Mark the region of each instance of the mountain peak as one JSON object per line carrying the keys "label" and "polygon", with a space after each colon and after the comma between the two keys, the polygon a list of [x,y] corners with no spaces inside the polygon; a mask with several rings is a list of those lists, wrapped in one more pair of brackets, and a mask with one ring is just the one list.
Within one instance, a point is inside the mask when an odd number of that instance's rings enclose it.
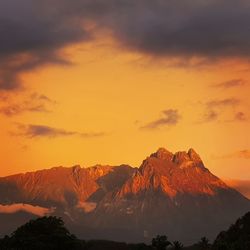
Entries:
{"label": "mountain peak", "polygon": [[163,147],[160,147],[157,151],[151,154],[150,157],[159,158],[157,159],[173,161],[175,163],[180,163],[186,161],[202,162],[202,161],[198,153],[192,148],[190,148],[187,152],[185,151],[179,151],[174,154]]}
{"label": "mountain peak", "polygon": [[72,172],[75,173],[79,173],[77,172],[81,171],[81,166],[79,165],[74,165],[72,168]]}
{"label": "mountain peak", "polygon": [[164,160],[172,160],[173,156],[174,156],[173,153],[172,153],[166,149],[162,147],[160,147],[156,152],[150,155],[150,157],[153,157]]}
{"label": "mountain peak", "polygon": [[164,194],[171,198],[184,194],[201,195],[212,196],[217,194],[217,188],[227,189],[226,185],[206,169],[199,155],[192,148],[187,151],[180,151],[173,154],[164,148],[159,148],[156,152],[152,154],[143,161],[136,174],[131,176],[130,178],[124,185],[119,193],[119,198],[130,194],[137,195],[144,192],[155,190],[161,190],[163,194]]}
{"label": "mountain peak", "polygon": [[201,159],[198,153],[192,148],[191,147],[188,151],[188,155],[191,160],[196,161],[201,161]]}
{"label": "mountain peak", "polygon": [[173,157],[173,162],[177,164],[182,164],[184,162],[195,162],[197,164],[201,164],[202,167],[203,165],[202,161],[198,153],[192,148],[190,148],[187,152],[185,151],[180,151],[175,153]]}
{"label": "mountain peak", "polygon": [[179,151],[174,154],[173,162],[177,164],[181,163],[185,161],[189,161],[191,160],[187,152],[185,151]]}

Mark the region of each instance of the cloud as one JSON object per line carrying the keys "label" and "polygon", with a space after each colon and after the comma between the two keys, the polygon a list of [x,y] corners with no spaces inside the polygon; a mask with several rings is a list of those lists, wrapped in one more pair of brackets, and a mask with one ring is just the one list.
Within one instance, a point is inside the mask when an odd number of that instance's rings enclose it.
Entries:
{"label": "cloud", "polygon": [[94,211],[97,205],[97,203],[91,202],[79,202],[77,206],[77,208],[83,209],[85,213],[88,213],[93,211],[93,209]]}
{"label": "cloud", "polygon": [[217,108],[235,106],[239,104],[240,104],[240,100],[235,98],[225,98],[227,99],[217,100],[213,100],[206,103],[206,106],[209,108]]}
{"label": "cloud", "polygon": [[47,106],[53,104],[57,103],[45,95],[43,95],[36,93],[32,93],[31,95],[22,97],[22,100],[18,102],[16,101],[11,100],[10,98],[6,98],[2,103],[2,105],[0,101],[0,113],[6,116],[13,116],[21,114],[27,112],[50,112]]}
{"label": "cloud", "polygon": [[11,104],[13,105],[5,106],[0,108],[0,113],[1,113],[7,116],[11,116],[18,115],[25,112],[49,112],[43,104],[36,105],[18,104]]}
{"label": "cloud", "polygon": [[250,159],[250,150],[242,150],[237,152],[233,155],[240,158],[249,159]]}
{"label": "cloud", "polygon": [[30,97],[31,99],[35,99],[49,103],[55,104],[56,102],[57,101],[53,100],[47,96],[43,94],[40,94],[36,92],[35,92],[31,94]]}
{"label": "cloud", "polygon": [[250,20],[249,12],[250,4],[248,0],[212,0],[208,1],[204,0],[188,0],[184,1],[178,0],[173,1],[171,0],[164,1],[160,0],[150,1],[140,0],[136,1],[130,0],[108,0],[104,2],[99,0],[84,1],[86,10],[93,19],[99,21],[100,25],[107,27],[112,31],[113,35],[121,44],[127,48],[160,57],[165,56],[207,57],[212,58],[217,58],[234,56],[239,57],[249,57],[250,51],[250,37],[248,27]]}
{"label": "cloud", "polygon": [[237,112],[235,115],[234,120],[237,121],[241,121],[242,122],[247,121],[247,118],[245,113],[243,112]]}
{"label": "cloud", "polygon": [[74,131],[70,131],[66,130],[43,125],[36,125],[32,124],[28,125],[18,124],[17,125],[18,132],[13,133],[13,132],[10,134],[17,136],[21,136],[29,138],[33,138],[46,137],[51,138],[60,137],[75,136],[79,136],[83,138],[90,138],[101,137],[107,135],[103,132],[89,133],[82,133]]}
{"label": "cloud", "polygon": [[104,1],[98,0],[74,0],[70,1],[66,0],[1,0],[0,5],[0,90],[14,90],[21,87],[20,74],[48,64],[66,64],[70,63],[62,54],[61,50],[67,46],[75,43],[88,41],[95,38],[96,31],[103,31],[112,36],[117,43],[129,50],[137,51],[141,53],[156,57],[207,58],[219,58],[236,57],[249,58],[250,52],[250,36],[249,29],[250,17],[249,13],[250,3],[246,0],[212,0],[208,1],[204,0],[174,0],[157,0],[153,1],[145,0],[108,0]]}
{"label": "cloud", "polygon": [[[220,118],[225,111],[229,109],[234,108],[240,105],[241,101],[239,99],[235,98],[227,98],[225,99],[221,99],[213,100],[209,101],[204,104],[205,108],[203,116],[200,122],[201,123],[211,122],[216,121]],[[237,112],[236,114],[235,112],[234,118],[229,121],[244,121],[242,120],[246,119],[245,114],[242,112]]]}
{"label": "cloud", "polygon": [[229,186],[237,190],[241,193],[246,197],[249,199],[250,199],[250,180],[224,180],[225,183]]}
{"label": "cloud", "polygon": [[41,217],[52,213],[54,212],[55,208],[47,208],[38,206],[34,206],[29,204],[17,203],[18,204],[4,205],[0,204],[0,213],[4,213],[8,214],[15,213],[21,211],[27,212]]}
{"label": "cloud", "polygon": [[224,159],[237,158],[248,159],[246,160],[250,159],[250,150],[246,149],[245,150],[241,150],[237,151],[227,154],[216,156],[213,157],[216,159]]}
{"label": "cloud", "polygon": [[172,126],[176,125],[179,121],[181,117],[179,114],[178,110],[174,109],[169,109],[162,111],[163,118],[158,119],[151,122],[141,127],[140,129],[156,129],[163,126]]}
{"label": "cloud", "polygon": [[[72,13],[67,13],[67,4],[60,4],[60,1],[55,1],[39,0],[35,2],[31,0],[24,0],[21,2],[17,0],[4,1],[4,0],[0,2],[0,18],[1,22],[0,29],[0,35],[1,39],[0,44],[0,90],[11,90],[21,88],[20,74],[25,71],[32,70],[40,66],[48,64],[66,64],[70,63],[62,56],[60,50],[66,46],[76,42],[84,41],[89,39],[89,34],[84,28],[83,23]],[[54,8],[51,7],[53,4]]]}
{"label": "cloud", "polygon": [[205,114],[203,118],[202,122],[209,122],[217,120],[219,116],[219,114],[213,110],[208,109]]}
{"label": "cloud", "polygon": [[20,133],[18,134],[29,138],[40,137],[50,137],[69,136],[77,134],[75,133],[77,132],[68,131],[61,129],[53,128],[48,126],[40,125],[20,125],[19,127]]}
{"label": "cloud", "polygon": [[223,82],[213,85],[212,85],[213,87],[226,89],[231,88],[238,87],[242,86],[246,84],[246,81],[242,79],[234,79],[232,80],[231,80]]}

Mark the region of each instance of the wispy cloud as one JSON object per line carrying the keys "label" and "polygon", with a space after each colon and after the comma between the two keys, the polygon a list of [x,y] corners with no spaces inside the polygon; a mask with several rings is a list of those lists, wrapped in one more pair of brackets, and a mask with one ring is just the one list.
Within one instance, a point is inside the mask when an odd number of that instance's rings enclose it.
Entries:
{"label": "wispy cloud", "polygon": [[30,98],[39,100],[48,102],[49,103],[55,104],[56,102],[57,101],[53,100],[47,96],[43,94],[40,94],[36,92],[35,92],[31,94],[30,97]]}
{"label": "wispy cloud", "polygon": [[25,112],[49,112],[49,111],[45,106],[44,104],[35,105],[33,104],[11,104],[13,105],[5,106],[0,108],[0,113],[5,115],[6,116],[12,116],[21,114]]}
{"label": "wispy cloud", "polygon": [[227,81],[212,85],[212,87],[218,88],[222,88],[225,89],[238,87],[242,86],[246,84],[246,81],[242,79],[235,79]]}
{"label": "wispy cloud", "polygon": [[250,150],[246,149],[245,150],[241,150],[237,151],[227,154],[219,156],[215,156],[215,158],[220,159],[233,158],[237,158],[250,159]]}
{"label": "wispy cloud", "polygon": [[13,132],[11,133],[12,135],[21,136],[28,138],[34,138],[45,137],[49,138],[62,137],[75,136],[79,136],[83,138],[90,138],[101,137],[106,135],[106,133],[102,132],[84,132],[86,133],[81,132],[71,131],[63,129],[42,125],[37,125],[31,124],[27,125],[21,124],[17,124],[17,132]]}
{"label": "wispy cloud", "polygon": [[[202,117],[199,123],[205,123],[209,122],[218,121],[225,111],[227,111],[231,109],[235,109],[237,107],[241,104],[241,100],[240,100],[236,98],[227,98],[223,99],[219,99],[211,100],[205,103],[204,104],[204,112]],[[239,111],[235,113],[235,111],[232,112],[234,113],[233,118],[227,119],[227,121],[242,121],[246,118],[245,114],[241,111]]]}
{"label": "wispy cloud", "polygon": [[15,116],[23,113],[30,112],[50,112],[48,106],[56,103],[56,102],[45,95],[36,93],[33,93],[28,96],[24,96],[21,101],[17,101],[9,100],[8,97],[0,104],[0,113],[6,116]]}
{"label": "wispy cloud", "polygon": [[239,104],[240,104],[240,100],[236,98],[225,98],[227,99],[217,100],[212,100],[206,103],[207,108],[211,109],[212,108],[230,107],[235,106]]}
{"label": "wispy cloud", "polygon": [[234,117],[234,121],[239,121],[243,122],[248,120],[246,114],[245,113],[240,111],[241,112],[237,112]]}
{"label": "wispy cloud", "polygon": [[181,117],[178,110],[176,109],[168,109],[163,111],[162,112],[162,118],[160,118],[148,123],[140,128],[141,129],[156,129],[163,126],[174,126],[178,123],[181,118]]}
{"label": "wispy cloud", "polygon": [[213,110],[208,109],[205,113],[203,118],[202,121],[203,122],[209,122],[217,120],[219,116],[218,112],[217,112]]}

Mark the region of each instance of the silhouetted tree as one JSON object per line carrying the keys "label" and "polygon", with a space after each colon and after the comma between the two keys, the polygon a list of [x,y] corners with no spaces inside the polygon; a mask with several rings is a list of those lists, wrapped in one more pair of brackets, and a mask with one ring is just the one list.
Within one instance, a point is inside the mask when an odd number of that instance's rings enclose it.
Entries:
{"label": "silhouetted tree", "polygon": [[183,244],[181,242],[177,241],[173,241],[172,244],[174,250],[179,250],[183,249]]}
{"label": "silhouetted tree", "polygon": [[200,240],[200,243],[199,241],[198,245],[201,250],[208,250],[210,247],[209,241],[206,237],[202,237]]}
{"label": "silhouetted tree", "polygon": [[44,217],[32,220],[20,227],[14,232],[12,233],[11,237],[5,240],[5,246],[9,247],[5,249],[31,250],[46,250],[77,250],[82,248],[82,242],[77,239],[74,235],[70,234],[68,230],[64,227],[64,223],[61,218],[51,216],[49,217]]}
{"label": "silhouetted tree", "polygon": [[9,248],[9,238],[10,240],[9,236],[6,236],[2,239],[0,239],[0,249],[3,250],[8,250]]}
{"label": "silhouetted tree", "polygon": [[127,245],[126,243],[122,242],[117,242],[106,240],[90,240],[86,242],[84,250],[118,250],[116,249],[123,250],[128,250]]}
{"label": "silhouetted tree", "polygon": [[170,240],[169,242],[167,236],[163,235],[157,235],[155,239],[154,237],[152,240],[152,245],[155,249],[160,250],[165,250],[168,246],[172,245],[171,244]]}

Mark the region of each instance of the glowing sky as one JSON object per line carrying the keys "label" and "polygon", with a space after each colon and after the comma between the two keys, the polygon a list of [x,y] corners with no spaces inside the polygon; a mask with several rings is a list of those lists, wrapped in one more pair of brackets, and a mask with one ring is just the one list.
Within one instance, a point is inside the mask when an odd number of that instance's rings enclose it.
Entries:
{"label": "glowing sky", "polygon": [[[208,168],[219,177],[234,179],[250,179],[250,145],[249,131],[250,83],[250,33],[247,28],[250,21],[248,1],[189,1],[152,1],[109,0],[104,2],[95,0],[72,1],[39,1],[23,0],[21,6],[18,0],[1,0],[0,5],[0,67],[0,135],[1,141],[0,156],[0,176],[61,165],[68,166],[79,164],[83,166],[90,166],[98,163],[116,165],[125,163],[138,167],[143,159],[160,147],[165,147],[171,151],[188,150],[191,146],[200,154]],[[57,8],[50,8],[50,3]]]}

